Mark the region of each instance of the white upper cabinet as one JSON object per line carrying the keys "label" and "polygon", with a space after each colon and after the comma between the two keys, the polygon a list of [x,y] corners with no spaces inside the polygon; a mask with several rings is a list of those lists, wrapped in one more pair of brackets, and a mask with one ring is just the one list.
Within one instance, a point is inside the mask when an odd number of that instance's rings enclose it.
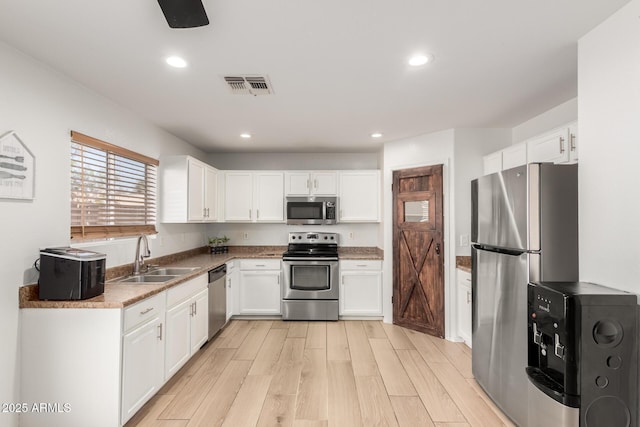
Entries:
{"label": "white upper cabinet", "polygon": [[285,196],[336,196],[338,192],[337,179],[338,175],[336,171],[289,171],[285,173]]}
{"label": "white upper cabinet", "polygon": [[362,171],[340,171],[339,176],[339,222],[378,222],[380,219],[380,171],[376,170]]}
{"label": "white upper cabinet", "polygon": [[485,175],[497,172],[502,171],[502,151],[497,151],[499,152],[492,153],[483,157],[484,166],[483,169]]}
{"label": "white upper cabinet", "polygon": [[212,222],[217,220],[217,183],[218,171],[213,167],[190,156],[171,156],[160,158],[160,189],[162,194],[161,200],[161,222],[170,223],[201,222]]}
{"label": "white upper cabinet", "polygon": [[225,216],[225,221],[252,221],[254,215],[253,208],[253,174],[250,172],[243,172],[225,171],[225,200],[224,204]]}
{"label": "white upper cabinet", "polygon": [[504,149],[487,155],[483,157],[484,165],[484,175],[489,174],[512,168],[530,163],[576,163],[578,160],[578,146],[577,123],[574,122],[530,139],[526,141],[510,146]]}
{"label": "white upper cabinet", "polygon": [[523,142],[509,147],[502,150],[502,170],[504,170],[523,165],[527,164],[527,144]]}
{"label": "white upper cabinet", "polygon": [[284,222],[284,172],[261,172],[227,171],[225,175],[225,221],[232,222]]}
{"label": "white upper cabinet", "polygon": [[569,127],[569,162],[574,163],[578,161],[578,127],[577,123],[572,123]]}
{"label": "white upper cabinet", "polygon": [[281,172],[258,172],[254,174],[254,205],[256,212],[255,220],[259,222],[284,222],[284,174]]}
{"label": "white upper cabinet", "polygon": [[544,162],[563,163],[569,161],[569,128],[565,127],[545,135],[530,139],[527,143],[528,158],[530,162]]}

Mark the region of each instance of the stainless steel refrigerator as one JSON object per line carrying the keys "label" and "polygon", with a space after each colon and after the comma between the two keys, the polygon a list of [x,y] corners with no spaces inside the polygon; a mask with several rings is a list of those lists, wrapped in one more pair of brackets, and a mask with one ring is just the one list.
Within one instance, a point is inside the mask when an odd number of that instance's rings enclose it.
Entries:
{"label": "stainless steel refrigerator", "polygon": [[472,365],[474,377],[496,404],[519,426],[527,426],[527,377],[525,371],[527,364],[527,286],[530,281],[578,281],[578,184],[577,165],[539,164],[535,163],[484,176],[472,181],[472,340],[473,344]]}

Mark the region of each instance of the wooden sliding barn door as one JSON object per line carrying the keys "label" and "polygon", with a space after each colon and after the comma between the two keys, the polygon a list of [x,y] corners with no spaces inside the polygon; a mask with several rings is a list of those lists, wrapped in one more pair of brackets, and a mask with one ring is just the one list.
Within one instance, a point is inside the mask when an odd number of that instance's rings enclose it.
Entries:
{"label": "wooden sliding barn door", "polygon": [[444,257],[443,190],[443,165],[437,165],[394,171],[393,177],[393,323],[440,337],[444,336]]}

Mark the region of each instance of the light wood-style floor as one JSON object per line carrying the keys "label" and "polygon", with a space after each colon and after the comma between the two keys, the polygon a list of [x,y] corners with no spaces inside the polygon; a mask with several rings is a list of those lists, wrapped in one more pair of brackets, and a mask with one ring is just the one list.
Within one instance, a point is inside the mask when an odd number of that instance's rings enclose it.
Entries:
{"label": "light wood-style floor", "polygon": [[279,320],[233,320],[219,335],[201,350],[127,423],[126,427],[143,426],[177,427],[190,426],[346,426],[427,426],[448,427],[513,425],[486,396],[474,380],[471,370],[471,350],[463,343],[454,343],[410,330],[376,321],[302,322],[286,322]]}

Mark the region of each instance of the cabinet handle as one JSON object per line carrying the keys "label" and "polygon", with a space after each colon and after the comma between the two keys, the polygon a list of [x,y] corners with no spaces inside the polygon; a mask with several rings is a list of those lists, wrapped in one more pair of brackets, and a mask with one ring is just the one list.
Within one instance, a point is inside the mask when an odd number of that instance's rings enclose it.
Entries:
{"label": "cabinet handle", "polygon": [[564,138],[560,137],[559,140],[560,152],[561,154],[565,152],[564,145]]}
{"label": "cabinet handle", "polygon": [[365,264],[357,264],[356,267],[367,267],[367,265]]}
{"label": "cabinet handle", "polygon": [[277,284],[280,285],[280,275],[278,275],[277,278]]}
{"label": "cabinet handle", "polygon": [[311,180],[307,179],[306,184],[307,189],[310,190],[311,186],[310,188],[310,181]]}
{"label": "cabinet handle", "polygon": [[314,189],[317,189],[318,188],[317,179],[314,179]]}
{"label": "cabinet handle", "polygon": [[193,316],[196,316],[197,314],[197,302],[196,300],[193,304]]}
{"label": "cabinet handle", "polygon": [[140,312],[140,315],[142,315],[146,314],[154,309],[153,307],[150,307]]}
{"label": "cabinet handle", "polygon": [[256,219],[259,220],[259,209],[256,210],[257,214]]}
{"label": "cabinet handle", "polygon": [[570,149],[571,151],[575,151],[576,150],[575,139],[575,134],[570,134]]}
{"label": "cabinet handle", "polygon": [[162,340],[163,332],[163,324],[161,323],[158,325],[158,329],[159,333],[157,337],[160,340]]}
{"label": "cabinet handle", "polygon": [[470,304],[471,302],[471,292],[469,291],[465,292],[467,293],[467,304]]}
{"label": "cabinet handle", "polygon": [[253,210],[249,209],[249,219],[253,218],[252,217],[252,211]]}

